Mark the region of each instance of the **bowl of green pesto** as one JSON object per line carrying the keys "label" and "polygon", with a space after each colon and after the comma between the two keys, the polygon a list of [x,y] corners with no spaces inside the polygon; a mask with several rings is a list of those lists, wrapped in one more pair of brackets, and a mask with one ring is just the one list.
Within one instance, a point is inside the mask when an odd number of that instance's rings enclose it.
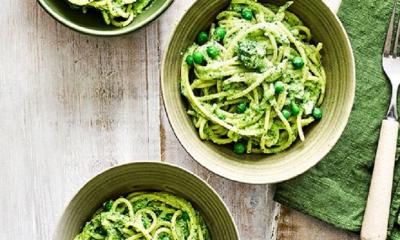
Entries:
{"label": "bowl of green pesto", "polygon": [[95,177],[84,186],[75,196],[68,205],[58,224],[55,235],[55,240],[91,240],[95,239],[114,240],[209,240],[215,239],[222,240],[232,240],[239,239],[236,227],[230,214],[220,197],[208,184],[188,171],[172,165],[153,162],[137,162],[116,167],[108,170]]}
{"label": "bowl of green pesto", "polygon": [[249,183],[273,183],[289,179],[302,173],[312,167],[326,155],[333,147],[346,126],[353,104],[355,92],[355,76],[354,59],[350,43],[343,27],[338,19],[321,0],[290,1],[266,0],[231,0],[213,1],[199,0],[189,10],[177,26],[164,57],[162,73],[162,93],[168,118],[176,135],[189,154],[202,165],[220,175],[233,180]]}
{"label": "bowl of green pesto", "polygon": [[149,23],[160,15],[169,7],[173,0],[38,0],[41,6],[52,16],[57,20],[67,26],[77,31],[87,34],[101,36],[115,36],[130,33]]}

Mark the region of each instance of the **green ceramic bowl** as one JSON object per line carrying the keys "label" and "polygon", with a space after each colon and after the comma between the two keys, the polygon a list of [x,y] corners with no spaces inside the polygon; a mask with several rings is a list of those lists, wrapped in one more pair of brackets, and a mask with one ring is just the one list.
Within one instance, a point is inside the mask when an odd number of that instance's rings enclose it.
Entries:
{"label": "green ceramic bowl", "polygon": [[136,162],[115,167],[108,170],[96,176],[83,187],[75,196],[68,205],[58,224],[55,234],[55,240],[72,240],[79,233],[81,229],[94,213],[106,201],[110,199],[114,199],[122,195],[137,191],[166,191],[182,197],[191,202],[195,209],[199,211],[205,219],[210,231],[213,240],[237,240],[239,239],[237,230],[233,220],[225,204],[215,191],[205,182],[193,174],[181,168],[172,165],[155,162]]}
{"label": "green ceramic bowl", "polygon": [[[321,121],[306,129],[304,142],[299,141],[285,152],[273,155],[236,155],[230,149],[207,142],[201,141],[196,130],[186,112],[186,103],[180,92],[180,70],[183,52],[193,43],[198,33],[203,30],[208,29],[218,13],[229,6],[230,0],[197,0],[180,21],[171,39],[163,61],[162,76],[162,92],[166,110],[170,123],[178,139],[191,156],[202,165],[214,172],[229,179],[247,183],[260,184],[280,182],[294,177],[306,171],[319,162],[332,148],[340,137],[347,123],[353,104],[355,92],[355,70],[353,54],[349,40],[343,27],[336,15],[320,0],[307,0],[295,1],[289,10],[298,15],[312,31],[315,41],[324,43],[324,48],[322,52],[323,62],[327,76],[326,98],[323,105],[324,117]],[[270,0],[267,2],[281,5],[286,1]]]}
{"label": "green ceramic bowl", "polygon": [[41,6],[52,16],[61,23],[77,31],[87,34],[99,36],[116,36],[126,34],[132,32],[149,23],[155,19],[170,6],[173,0],[154,0],[152,5],[135,19],[132,23],[127,26],[122,28],[106,25],[100,12],[94,11],[90,11],[85,14],[78,10],[72,10],[66,0],[38,0]]}

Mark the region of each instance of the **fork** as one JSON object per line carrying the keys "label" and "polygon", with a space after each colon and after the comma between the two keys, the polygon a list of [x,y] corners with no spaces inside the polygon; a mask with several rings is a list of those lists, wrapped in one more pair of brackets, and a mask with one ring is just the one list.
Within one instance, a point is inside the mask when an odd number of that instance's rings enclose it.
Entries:
{"label": "fork", "polygon": [[361,240],[385,240],[387,236],[387,229],[391,199],[393,177],[394,171],[396,149],[399,125],[397,111],[397,94],[400,81],[400,56],[398,53],[400,29],[400,22],[398,25],[396,35],[395,21],[397,0],[394,0],[393,12],[391,16],[383,52],[382,61],[384,71],[391,82],[392,91],[389,109],[385,119],[383,120],[381,128],[379,141],[375,159],[375,163],[365,212],[361,230]]}

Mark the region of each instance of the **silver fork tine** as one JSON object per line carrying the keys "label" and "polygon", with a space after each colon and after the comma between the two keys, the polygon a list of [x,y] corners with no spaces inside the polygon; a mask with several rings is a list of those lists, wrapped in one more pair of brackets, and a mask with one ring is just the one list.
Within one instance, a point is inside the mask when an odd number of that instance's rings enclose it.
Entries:
{"label": "silver fork tine", "polygon": [[398,53],[398,47],[400,39],[399,40],[400,34],[400,21],[399,19],[398,24],[396,37],[395,39],[394,52],[393,56],[396,57],[400,57],[400,55]]}
{"label": "silver fork tine", "polygon": [[397,0],[394,0],[394,5],[392,14],[388,30],[384,47],[384,56],[387,57],[390,55],[391,55],[392,48],[392,44],[394,29],[394,24],[397,6]]}

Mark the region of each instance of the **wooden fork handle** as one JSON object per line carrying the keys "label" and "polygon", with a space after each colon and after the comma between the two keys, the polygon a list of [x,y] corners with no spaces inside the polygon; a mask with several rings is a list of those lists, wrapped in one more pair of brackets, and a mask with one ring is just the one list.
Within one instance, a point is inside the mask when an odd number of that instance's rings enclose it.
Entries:
{"label": "wooden fork handle", "polygon": [[387,236],[387,229],[391,199],[393,176],[397,143],[399,124],[395,119],[388,119],[383,120],[380,135],[375,161],[374,169],[365,212],[361,232],[361,240],[385,240]]}

